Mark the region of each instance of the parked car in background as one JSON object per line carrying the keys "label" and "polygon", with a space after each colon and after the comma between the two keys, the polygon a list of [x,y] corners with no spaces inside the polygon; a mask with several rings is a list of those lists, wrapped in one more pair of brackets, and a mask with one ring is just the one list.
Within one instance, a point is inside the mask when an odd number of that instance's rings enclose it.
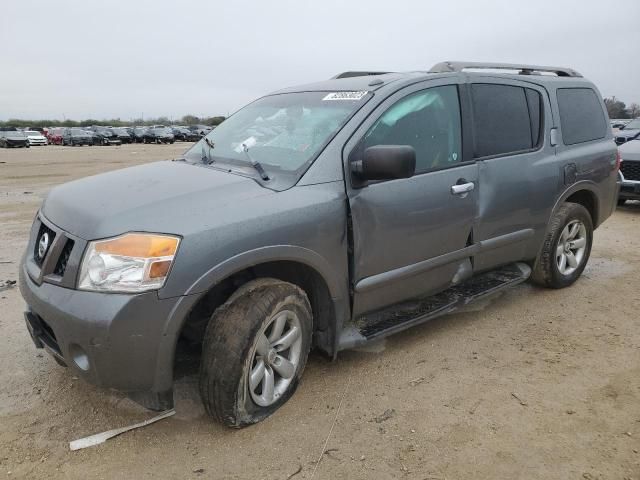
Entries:
{"label": "parked car in background", "polygon": [[632,139],[636,138],[640,136],[640,118],[636,118],[620,128],[616,133],[615,140],[616,144],[621,145],[626,142]]}
{"label": "parked car in background", "polygon": [[47,139],[41,132],[33,130],[24,130],[23,132],[26,136],[29,142],[29,146],[46,146],[48,143]]}
{"label": "parked car in background", "polygon": [[170,128],[166,127],[156,127],[147,129],[143,136],[143,143],[168,143],[172,144],[175,142],[175,138]]}
{"label": "parked car in background", "polygon": [[112,128],[112,130],[116,135],[119,140],[123,143],[121,144],[128,144],[133,142],[132,138],[127,127],[115,127],[117,128]]}
{"label": "parked car in background", "polygon": [[197,141],[202,137],[198,133],[190,130],[186,127],[178,126],[169,127],[174,135],[176,141],[185,141],[192,142]]}
{"label": "parked car in background", "polygon": [[618,148],[621,161],[620,172],[622,183],[618,203],[618,205],[622,205],[628,200],[640,200],[640,137],[627,141]]}
{"label": "parked car in background", "polygon": [[71,146],[80,146],[85,145],[92,146],[94,141],[93,140],[93,134],[84,130],[72,128],[67,128],[63,133],[63,140],[61,144]]}
{"label": "parked car in background", "polygon": [[55,127],[47,130],[47,139],[49,144],[56,145],[62,145],[62,139],[65,128]]}
{"label": "parked car in background", "polygon": [[15,127],[0,127],[0,147],[4,148],[19,147],[24,147],[29,148],[30,145],[27,137],[22,131],[18,131]]}
{"label": "parked car in background", "polygon": [[610,119],[610,124],[614,132],[614,133],[625,126],[630,121],[628,120],[622,120],[612,119],[611,121]]}
{"label": "parked car in background", "polygon": [[131,138],[132,136],[132,141],[136,143],[142,143],[144,140],[144,136],[148,128],[147,127],[143,127],[137,126],[132,129]]}
{"label": "parked car in background", "polygon": [[[52,189],[38,211],[20,267],[20,289],[27,305],[25,323],[36,347],[43,348],[74,375],[101,386],[123,390],[145,406],[159,410],[172,409],[176,346],[181,337],[201,345],[200,394],[207,413],[235,429],[263,420],[278,410],[296,391],[311,347],[335,358],[340,351],[364,345],[454,311],[529,279],[544,288],[567,288],[579,279],[589,259],[596,229],[614,212],[619,188],[617,151],[603,101],[595,86],[572,69],[518,65],[444,62],[425,72],[375,74],[348,71],[329,80],[278,91],[248,104],[175,161],[156,162],[80,179]],[[571,315],[571,308],[555,296],[557,314]],[[404,359],[392,365],[400,376]],[[283,416],[282,424],[299,419]]]}
{"label": "parked car in background", "polygon": [[116,133],[111,129],[107,127],[97,126],[92,128],[96,135],[94,138],[94,144],[102,145],[106,146],[117,145],[121,145],[122,141]]}
{"label": "parked car in background", "polygon": [[202,136],[206,135],[212,131],[214,127],[209,126],[205,125],[192,125],[188,127],[192,132],[195,132],[201,136]]}

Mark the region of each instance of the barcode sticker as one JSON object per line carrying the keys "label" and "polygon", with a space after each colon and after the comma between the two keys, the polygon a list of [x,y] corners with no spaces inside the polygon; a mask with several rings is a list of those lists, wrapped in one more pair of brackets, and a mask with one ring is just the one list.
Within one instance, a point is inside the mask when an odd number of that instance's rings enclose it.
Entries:
{"label": "barcode sticker", "polygon": [[322,100],[324,101],[347,100],[360,100],[369,92],[365,91],[343,91],[341,92],[335,92],[327,94]]}

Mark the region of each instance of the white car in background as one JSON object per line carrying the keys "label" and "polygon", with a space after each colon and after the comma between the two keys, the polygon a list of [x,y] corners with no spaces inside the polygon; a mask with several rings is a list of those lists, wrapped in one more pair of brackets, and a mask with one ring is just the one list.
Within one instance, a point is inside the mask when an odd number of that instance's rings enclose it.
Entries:
{"label": "white car in background", "polygon": [[41,133],[37,131],[32,131],[30,130],[22,132],[27,136],[27,138],[30,146],[43,146],[48,144],[46,137],[41,134]]}

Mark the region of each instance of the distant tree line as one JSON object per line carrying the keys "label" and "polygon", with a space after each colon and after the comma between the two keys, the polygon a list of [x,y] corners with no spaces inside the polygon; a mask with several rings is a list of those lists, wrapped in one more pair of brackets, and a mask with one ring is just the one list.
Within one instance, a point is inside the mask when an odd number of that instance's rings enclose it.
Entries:
{"label": "distant tree line", "polygon": [[610,119],[632,119],[640,117],[640,106],[636,103],[632,103],[627,107],[625,103],[619,100],[614,96],[609,98],[605,98],[604,101],[607,108]]}
{"label": "distant tree line", "polygon": [[30,127],[33,128],[39,128],[56,126],[71,127],[80,127],[96,125],[107,125],[115,127],[141,125],[155,125],[159,124],[164,125],[174,124],[185,125],[203,125],[216,126],[224,121],[225,116],[199,117],[192,115],[185,115],[181,119],[172,121],[167,117],[163,116],[155,118],[148,118],[144,119],[140,118],[129,121],[118,118],[114,119],[107,119],[99,120],[95,119],[75,120],[44,119],[38,120],[10,119],[6,121],[0,121],[0,127],[9,126],[20,128]]}

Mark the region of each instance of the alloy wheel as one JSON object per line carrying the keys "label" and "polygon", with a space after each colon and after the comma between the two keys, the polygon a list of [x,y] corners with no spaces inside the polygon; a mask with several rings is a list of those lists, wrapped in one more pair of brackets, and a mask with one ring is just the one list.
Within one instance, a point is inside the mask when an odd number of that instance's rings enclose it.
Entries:
{"label": "alloy wheel", "polygon": [[258,335],[252,354],[251,367],[248,374],[248,387],[252,400],[259,406],[266,407],[276,402],[288,389],[299,368],[302,346],[302,329],[300,320],[295,312],[289,310],[285,310],[277,313],[270,319]]}
{"label": "alloy wheel", "polygon": [[556,250],[556,260],[559,272],[563,275],[570,275],[576,271],[580,265],[584,257],[587,245],[587,232],[586,228],[582,222],[578,220],[573,220],[565,226],[559,238]]}

